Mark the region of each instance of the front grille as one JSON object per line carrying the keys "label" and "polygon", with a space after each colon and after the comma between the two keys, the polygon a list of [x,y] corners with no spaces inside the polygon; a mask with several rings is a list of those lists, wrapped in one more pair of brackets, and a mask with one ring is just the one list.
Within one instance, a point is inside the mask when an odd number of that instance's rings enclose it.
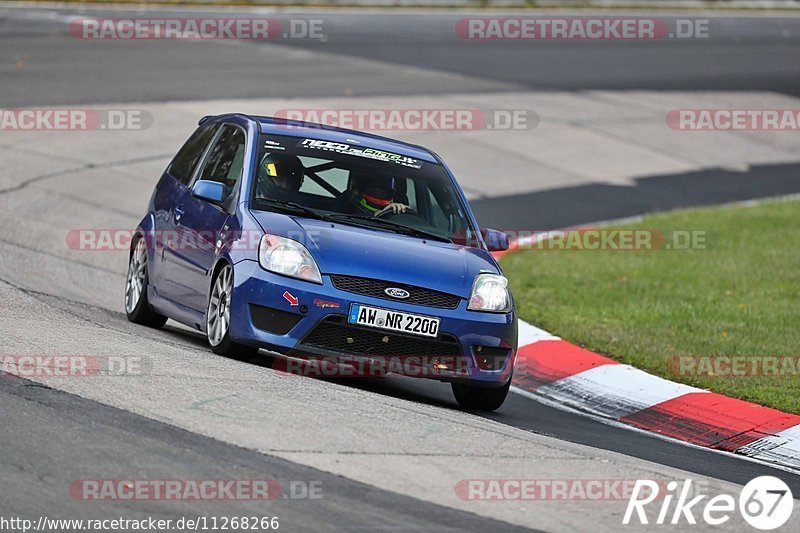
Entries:
{"label": "front grille", "polygon": [[[339,275],[331,275],[331,280],[335,288],[344,291],[392,301],[400,301],[422,306],[452,309],[457,307],[461,299],[457,296],[429,289],[406,285],[374,279]],[[389,287],[400,288],[408,291],[410,296],[404,300],[391,297],[384,292]]]}
{"label": "front grille", "polygon": [[314,353],[320,351],[357,355],[392,356],[448,356],[461,355],[460,347],[456,338],[448,334],[441,334],[436,339],[411,336],[378,330],[366,329],[348,324],[343,316],[333,316],[322,320],[301,342],[293,351],[301,353]]}

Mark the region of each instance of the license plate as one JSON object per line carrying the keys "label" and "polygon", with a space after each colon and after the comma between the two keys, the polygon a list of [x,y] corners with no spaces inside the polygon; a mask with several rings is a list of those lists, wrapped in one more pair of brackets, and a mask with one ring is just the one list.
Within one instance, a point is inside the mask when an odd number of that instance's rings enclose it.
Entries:
{"label": "license plate", "polygon": [[351,304],[348,322],[354,324],[423,336],[432,337],[437,337],[440,322],[438,318],[417,315],[396,311],[366,306],[359,304]]}

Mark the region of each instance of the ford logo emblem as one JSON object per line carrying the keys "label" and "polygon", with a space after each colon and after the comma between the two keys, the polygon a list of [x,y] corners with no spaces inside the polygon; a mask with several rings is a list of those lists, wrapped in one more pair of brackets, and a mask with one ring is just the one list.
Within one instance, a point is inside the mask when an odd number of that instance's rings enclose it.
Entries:
{"label": "ford logo emblem", "polygon": [[410,296],[409,292],[400,288],[389,287],[391,288],[386,288],[384,292],[389,296],[395,298],[401,299],[405,299]]}

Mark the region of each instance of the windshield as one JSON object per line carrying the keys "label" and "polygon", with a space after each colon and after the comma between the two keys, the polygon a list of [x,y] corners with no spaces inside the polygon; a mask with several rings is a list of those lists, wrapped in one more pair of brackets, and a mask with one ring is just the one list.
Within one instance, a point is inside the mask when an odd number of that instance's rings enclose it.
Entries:
{"label": "windshield", "polygon": [[262,135],[251,199],[252,209],[288,212],[302,216],[321,216],[341,223],[372,227],[376,229],[434,238],[464,244],[475,238],[466,214],[466,209],[445,170],[441,165],[397,154],[365,147],[355,143],[348,144],[301,137]]}

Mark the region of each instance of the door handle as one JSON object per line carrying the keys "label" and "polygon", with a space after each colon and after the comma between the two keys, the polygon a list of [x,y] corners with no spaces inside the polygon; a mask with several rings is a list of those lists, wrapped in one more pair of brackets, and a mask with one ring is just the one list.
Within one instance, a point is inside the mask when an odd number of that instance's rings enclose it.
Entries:
{"label": "door handle", "polygon": [[174,212],[174,219],[175,223],[178,223],[183,215],[185,211],[183,207],[182,206],[180,207],[175,207]]}

